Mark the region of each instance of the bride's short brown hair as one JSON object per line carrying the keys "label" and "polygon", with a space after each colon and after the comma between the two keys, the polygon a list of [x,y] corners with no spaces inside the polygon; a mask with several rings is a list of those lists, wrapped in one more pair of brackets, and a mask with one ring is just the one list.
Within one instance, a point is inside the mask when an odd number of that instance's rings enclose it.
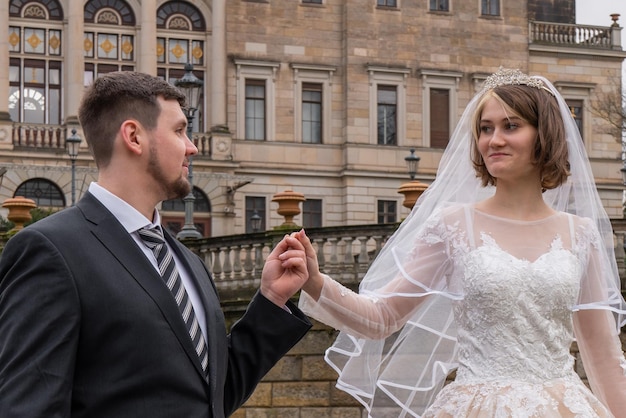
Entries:
{"label": "bride's short brown hair", "polygon": [[564,183],[569,175],[568,153],[564,123],[556,98],[546,90],[524,85],[503,85],[487,91],[481,99],[474,114],[473,122],[471,158],[477,176],[481,179],[483,186],[496,185],[496,180],[488,171],[477,145],[480,132],[481,115],[486,102],[490,98],[494,98],[511,110],[514,114],[534,126],[538,133],[535,145],[534,161],[541,169],[542,189],[553,189]]}

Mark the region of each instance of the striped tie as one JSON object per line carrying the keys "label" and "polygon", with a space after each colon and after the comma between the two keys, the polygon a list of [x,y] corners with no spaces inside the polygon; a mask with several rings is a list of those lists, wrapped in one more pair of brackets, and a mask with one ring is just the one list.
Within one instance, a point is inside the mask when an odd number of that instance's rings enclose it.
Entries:
{"label": "striped tie", "polygon": [[139,234],[146,246],[152,250],[157,260],[158,268],[163,279],[177,302],[179,309],[187,328],[197,354],[200,359],[203,370],[207,373],[208,359],[208,352],[205,340],[200,328],[190,299],[183,285],[171,253],[166,244],[160,228],[156,227],[150,229],[146,227],[139,230]]}

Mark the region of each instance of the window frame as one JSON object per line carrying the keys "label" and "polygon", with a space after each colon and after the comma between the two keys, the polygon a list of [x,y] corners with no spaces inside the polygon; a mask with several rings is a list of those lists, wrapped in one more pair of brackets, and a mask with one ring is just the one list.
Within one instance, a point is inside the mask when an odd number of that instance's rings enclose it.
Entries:
{"label": "window frame", "polygon": [[581,138],[585,146],[587,153],[591,156],[594,154],[593,149],[593,141],[594,135],[592,131],[592,122],[593,116],[590,110],[589,101],[590,103],[592,92],[597,87],[595,83],[564,82],[560,81],[556,81],[552,84],[557,88],[568,105],[569,107],[569,101],[580,101],[582,104],[582,119],[582,131],[580,131]]}
{"label": "window frame", "polygon": [[[244,196],[244,213],[245,233],[263,232],[267,230],[267,199],[265,196],[249,195]],[[261,223],[258,231],[252,231],[252,226],[250,220],[255,210],[261,218]]]}
{"label": "window frame", "polygon": [[[43,208],[58,208],[63,209],[68,205],[63,190],[54,182],[49,179],[40,177],[33,177],[35,178],[30,178],[22,182],[15,190],[13,197],[22,196],[26,198],[34,200],[38,207]],[[48,205],[41,202],[42,197],[36,193],[30,193],[34,191],[41,190],[41,186],[45,184],[47,187],[44,194],[46,197],[47,203],[52,203],[56,199],[60,201],[58,205]],[[33,189],[30,185],[36,185],[37,187]]]}
{"label": "window frame", "polygon": [[236,94],[237,98],[236,113],[236,130],[235,134],[238,139],[245,140],[245,127],[246,117],[245,108],[246,102],[245,98],[246,82],[247,79],[264,80],[266,96],[265,113],[266,117],[265,124],[265,141],[275,141],[276,101],[275,97],[276,83],[276,75],[280,66],[279,62],[242,60],[236,59],[234,61],[236,72]]}
{"label": "window frame", "polygon": [[[318,199],[306,197],[308,198],[302,202],[302,226],[305,228],[310,228],[323,227],[323,219],[324,221],[323,212],[324,212],[323,205],[323,199]],[[313,204],[319,204],[319,207],[314,210],[309,207]]]}
{"label": "window frame", "polygon": [[302,107],[303,103],[302,94],[304,84],[319,84],[322,86],[321,119],[321,124],[322,128],[320,142],[322,144],[331,142],[332,130],[331,115],[332,117],[332,83],[333,77],[336,67],[332,66],[316,65],[298,64],[292,63],[290,65],[293,71],[294,83],[294,136],[295,142],[315,144],[315,142],[303,142],[303,123]]}
{"label": "window frame", "polygon": [[[450,12],[450,0],[429,0],[429,11],[432,12],[437,12],[441,13]],[[442,3],[445,3],[445,9],[440,9],[436,7],[441,6]],[[435,8],[432,7],[435,6]]]}
{"label": "window frame", "polygon": [[[376,220],[377,224],[398,223],[398,214],[399,213],[397,200],[383,199],[377,199],[376,205],[377,211],[376,216]],[[393,215],[393,221],[388,220],[390,215]],[[390,206],[393,206],[393,211],[388,210]]]}
{"label": "window frame", "polygon": [[376,0],[376,7],[378,8],[391,9],[395,9],[399,8],[399,1],[401,0]]}
{"label": "window frame", "polygon": [[449,90],[450,94],[449,99],[449,125],[448,132],[453,133],[458,116],[457,114],[458,106],[458,89],[459,83],[464,73],[458,72],[421,69],[416,74],[421,78],[422,86],[422,116],[422,147],[432,148],[431,143],[431,110],[430,105],[431,89]]}
{"label": "window frame", "polygon": [[[493,18],[502,16],[502,6],[500,0],[481,0],[480,7],[480,17],[489,17]],[[492,12],[493,9],[493,14]]]}
{"label": "window frame", "polygon": [[395,68],[375,66],[367,66],[367,70],[369,77],[369,101],[370,105],[369,116],[370,144],[378,146],[378,85],[395,86],[397,91],[396,134],[396,142],[395,146],[403,146],[406,142],[406,86],[408,77],[411,71],[409,68]]}

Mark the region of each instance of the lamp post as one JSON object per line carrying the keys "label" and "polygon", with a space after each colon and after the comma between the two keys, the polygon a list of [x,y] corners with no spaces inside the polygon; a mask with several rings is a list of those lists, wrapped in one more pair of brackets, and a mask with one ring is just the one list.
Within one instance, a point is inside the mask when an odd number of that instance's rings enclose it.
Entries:
{"label": "lamp post", "polygon": [[411,180],[415,180],[415,177],[417,173],[417,167],[420,160],[419,156],[415,155],[415,149],[411,148],[410,150],[410,154],[406,157],[404,158],[407,164],[408,171]]}
{"label": "lamp post", "polygon": [[[187,118],[187,137],[192,140],[193,133],[193,121],[199,104],[203,82],[193,74],[193,66],[190,62],[185,65],[185,73],[182,78],[175,81],[175,86],[182,90],[186,98],[187,108],[184,110]],[[192,155],[189,156],[188,177],[190,185],[190,192],[184,197],[185,213],[185,223],[181,230],[177,235],[177,239],[185,239],[190,238],[197,239],[203,237],[196,228],[193,221],[193,216],[195,197],[193,194],[193,168]]]}
{"label": "lamp post", "polygon": [[77,133],[76,128],[71,130],[72,135],[66,139],[66,144],[67,152],[70,158],[71,162],[71,205],[74,206],[75,202],[75,164],[79,151],[81,140]]}
{"label": "lamp post", "polygon": [[253,233],[257,232],[260,230],[261,222],[262,219],[257,210],[255,209],[253,214],[252,215],[249,220],[250,221],[250,225]]}
{"label": "lamp post", "polygon": [[415,155],[415,149],[411,148],[408,156],[404,158],[407,165],[407,170],[411,181],[406,183],[402,184],[398,190],[398,193],[404,194],[405,198],[403,206],[409,209],[412,209],[418,199],[428,186],[425,184],[415,179],[417,173],[417,169],[420,158],[419,156]]}

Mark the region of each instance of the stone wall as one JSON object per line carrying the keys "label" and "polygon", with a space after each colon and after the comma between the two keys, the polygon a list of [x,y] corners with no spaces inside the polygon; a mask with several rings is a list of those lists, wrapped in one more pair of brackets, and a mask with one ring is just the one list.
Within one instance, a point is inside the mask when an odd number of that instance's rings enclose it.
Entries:
{"label": "stone wall", "polygon": [[[314,326],[305,336],[264,378],[246,404],[232,415],[233,418],[365,418],[364,408],[354,399],[346,393],[335,388],[337,374],[324,360],[324,352],[335,340],[337,332],[321,323],[313,321]],[[232,324],[243,312],[247,299],[241,298],[239,309],[234,309],[233,305],[226,311],[227,323]],[[572,348],[572,353],[577,360],[575,368],[583,380],[587,382],[576,344]],[[621,336],[622,344],[626,349],[626,336],[624,331]]]}

